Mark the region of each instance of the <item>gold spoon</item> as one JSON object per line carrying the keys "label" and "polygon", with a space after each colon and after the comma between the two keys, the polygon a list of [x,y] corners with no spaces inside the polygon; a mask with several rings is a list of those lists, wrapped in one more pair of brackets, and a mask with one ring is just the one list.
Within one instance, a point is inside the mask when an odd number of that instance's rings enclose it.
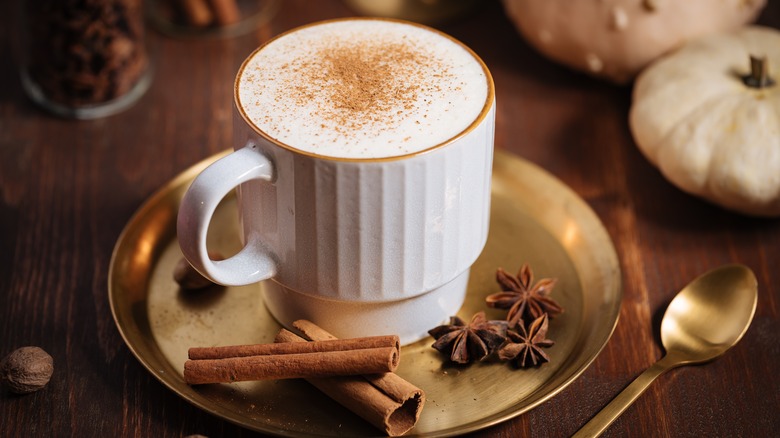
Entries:
{"label": "gold spoon", "polygon": [[727,265],[710,271],[698,277],[680,291],[668,306],[661,324],[661,338],[666,354],[638,377],[581,429],[572,438],[599,436],[644,392],[655,379],[668,370],[679,366],[707,362],[720,356],[740,340],[751,323],[757,305],[757,281],[752,271],[744,265]]}

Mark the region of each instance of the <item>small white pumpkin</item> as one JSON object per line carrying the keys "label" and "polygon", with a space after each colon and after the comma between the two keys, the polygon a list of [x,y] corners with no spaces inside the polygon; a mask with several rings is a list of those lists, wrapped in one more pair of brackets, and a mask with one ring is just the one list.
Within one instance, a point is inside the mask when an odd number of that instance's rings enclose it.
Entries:
{"label": "small white pumpkin", "polygon": [[[642,72],[635,84],[629,119],[631,131],[638,146],[645,156],[658,167],[665,177],[681,189],[727,208],[751,215],[764,216],[780,216],[780,86],[777,75],[774,83],[759,87],[756,82],[766,82],[765,78],[772,76],[772,66],[780,71],[780,31],[751,25],[733,33],[709,36],[688,44],[678,51],[659,60]],[[751,55],[764,58],[765,63],[750,59]]]}
{"label": "small white pumpkin", "polygon": [[656,58],[694,38],[718,32],[730,31],[754,20],[765,4],[766,0],[503,0],[504,6],[508,16],[529,43],[546,56],[569,67],[619,83],[625,83],[633,79],[639,71]]}

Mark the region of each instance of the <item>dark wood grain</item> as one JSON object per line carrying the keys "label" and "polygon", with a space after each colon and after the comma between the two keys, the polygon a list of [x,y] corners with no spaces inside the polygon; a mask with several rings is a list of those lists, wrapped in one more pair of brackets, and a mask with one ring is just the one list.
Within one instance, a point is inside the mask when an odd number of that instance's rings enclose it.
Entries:
{"label": "dark wood grain", "polygon": [[[114,242],[132,214],[147,197],[184,168],[231,145],[232,80],[241,61],[256,45],[283,31],[308,22],[354,14],[340,1],[285,1],[274,20],[252,34],[228,40],[175,40],[150,32],[156,71],[152,87],[134,107],[118,115],[88,122],[57,119],[37,109],[24,97],[13,62],[0,62],[0,356],[24,345],[39,345],[55,358],[55,374],[46,389],[23,397],[0,391],[0,435],[13,437],[48,436],[108,437],[119,436],[174,437],[197,433],[212,437],[258,435],[198,410],[159,383],[133,357],[114,326],[107,300],[107,271]],[[626,123],[631,87],[616,87],[571,71],[545,60],[521,40],[497,2],[489,2],[467,19],[440,26],[479,52],[495,76],[498,102],[496,145],[536,163],[567,183],[595,209],[616,244],[623,274],[625,296],[617,329],[602,354],[580,378],[553,399],[522,416],[473,435],[478,436],[570,436],[634,378],[663,354],[658,336],[661,315],[676,291],[699,273],[723,263],[745,263],[757,273],[760,295],[755,320],[741,343],[719,360],[704,366],[682,368],[662,376],[608,431],[606,436],[780,436],[780,292],[780,220],[753,219],[726,211],[680,192],[643,158],[634,144]],[[10,1],[0,6],[0,58],[8,60],[17,37]],[[763,24],[780,27],[780,4],[772,1],[760,19]]]}

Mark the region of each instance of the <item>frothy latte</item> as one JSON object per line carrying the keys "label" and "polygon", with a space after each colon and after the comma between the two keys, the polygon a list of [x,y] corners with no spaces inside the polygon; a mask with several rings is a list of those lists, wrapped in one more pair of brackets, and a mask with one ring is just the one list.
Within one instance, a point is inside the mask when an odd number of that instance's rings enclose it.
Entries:
{"label": "frothy latte", "polygon": [[481,62],[460,44],[443,35],[420,26],[392,21],[365,19],[351,19],[308,26],[277,38],[254,53],[245,63],[237,79],[237,103],[252,124],[272,138],[290,147],[310,153],[332,157],[365,159],[401,156],[428,149],[456,137],[470,126],[484,111],[488,97],[488,78]]}

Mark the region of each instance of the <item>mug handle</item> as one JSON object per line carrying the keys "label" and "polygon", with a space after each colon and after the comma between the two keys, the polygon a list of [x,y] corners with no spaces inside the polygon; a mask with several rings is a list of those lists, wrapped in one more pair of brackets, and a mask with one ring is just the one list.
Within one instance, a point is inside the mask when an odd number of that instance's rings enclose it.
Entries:
{"label": "mug handle", "polygon": [[275,171],[272,162],[257,150],[255,145],[249,145],[226,156],[210,165],[196,177],[182,199],[179,209],[177,221],[177,231],[179,244],[186,258],[196,270],[218,284],[236,286],[254,283],[273,277],[278,271],[277,263],[273,255],[262,243],[256,233],[246,236],[245,246],[235,255],[227,259],[219,261],[211,260],[208,254],[206,241],[208,228],[214,213],[221,200],[241,184],[253,180],[260,180],[270,183],[274,181]]}

